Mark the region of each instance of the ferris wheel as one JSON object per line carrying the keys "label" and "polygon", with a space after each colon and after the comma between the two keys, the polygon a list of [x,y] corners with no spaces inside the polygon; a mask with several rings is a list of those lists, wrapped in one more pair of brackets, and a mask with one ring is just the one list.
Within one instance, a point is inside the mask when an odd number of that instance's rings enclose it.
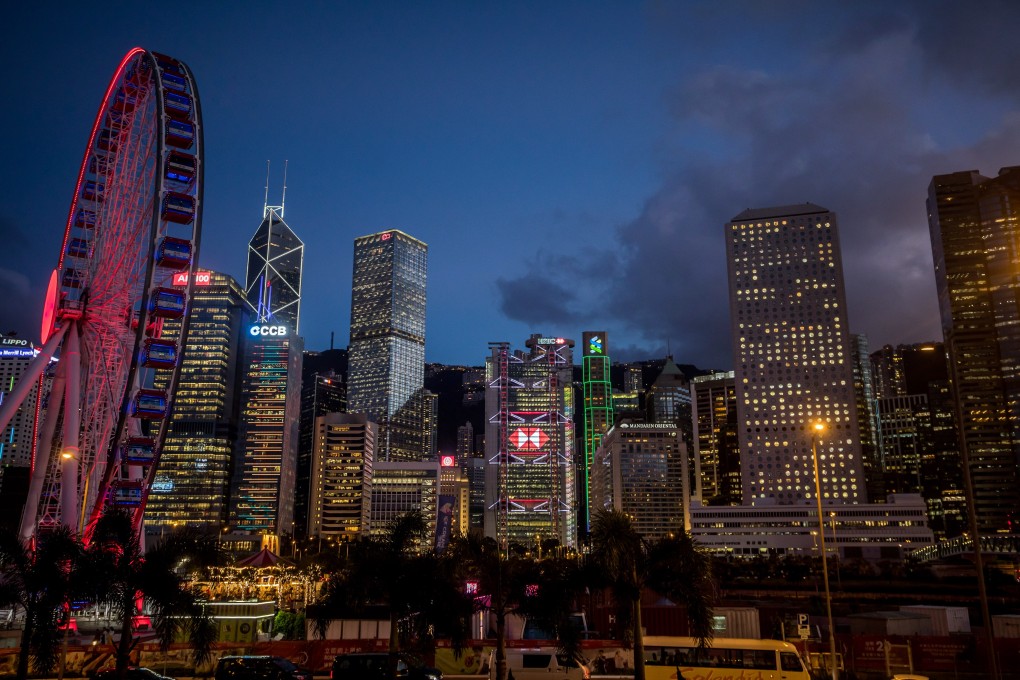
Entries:
{"label": "ferris wheel", "polygon": [[[50,391],[43,415],[37,417],[37,437],[29,492],[21,524],[21,536],[26,540],[49,527],[65,524],[87,538],[92,523],[111,505],[128,509],[138,529],[167,428],[186,335],[190,293],[199,245],[202,198],[203,141],[198,91],[190,69],[180,60],[136,47],[125,55],[109,83],[93,125],[75,187],[56,268],[51,275],[42,320],[42,349],[0,408],[0,433],[35,385]],[[180,333],[162,334],[164,319],[180,319]],[[45,371],[55,357],[55,370]]]}

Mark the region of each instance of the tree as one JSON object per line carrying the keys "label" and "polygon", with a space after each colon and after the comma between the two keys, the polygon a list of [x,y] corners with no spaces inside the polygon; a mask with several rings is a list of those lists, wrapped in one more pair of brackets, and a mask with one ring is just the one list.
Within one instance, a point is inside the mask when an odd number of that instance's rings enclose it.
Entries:
{"label": "tree", "polygon": [[330,576],[313,616],[321,637],[330,622],[346,614],[361,614],[371,607],[384,606],[390,621],[389,658],[389,677],[396,678],[397,655],[402,649],[423,653],[433,651],[436,631],[440,630],[450,637],[455,652],[459,653],[466,641],[470,615],[470,602],[452,578],[453,568],[446,557],[437,557],[429,548],[429,526],[420,512],[410,512],[393,519],[383,537],[363,539],[351,545],[350,560],[343,570]]}
{"label": "tree", "polygon": [[591,562],[612,592],[618,607],[618,618],[625,631],[625,640],[633,643],[635,680],[644,680],[644,652],[640,601],[642,589],[647,587],[686,607],[692,635],[701,646],[707,644],[712,638],[712,606],[715,590],[711,577],[711,561],[688,534],[649,543],[635,530],[629,516],[617,510],[599,510],[593,515],[591,529],[592,548]]}
{"label": "tree", "polygon": [[68,602],[72,600],[75,568],[79,561],[82,546],[68,527],[60,527],[40,537],[37,550],[33,552],[28,544],[22,543],[17,533],[12,531],[0,531],[0,601],[3,605],[19,607],[25,611],[25,622],[18,659],[17,678],[23,680],[27,677],[30,656],[38,672],[48,673],[56,663],[60,639],[60,624],[66,624]]}
{"label": "tree", "polygon": [[491,537],[481,538],[473,534],[455,538],[451,543],[452,552],[457,556],[462,581],[471,581],[478,584],[474,606],[477,611],[488,610],[496,621],[496,680],[507,680],[506,631],[507,617],[524,607],[528,583],[534,583],[537,577],[532,561],[510,551],[504,556],[497,541]]}
{"label": "tree", "polygon": [[116,647],[116,670],[118,680],[124,680],[133,648],[137,641],[131,633],[143,599],[151,613],[152,626],[164,651],[176,639],[186,637],[195,652],[196,665],[208,661],[215,631],[196,596],[180,573],[187,567],[207,566],[219,560],[219,550],[211,538],[188,529],[174,531],[151,550],[144,553],[139,537],[129,515],[119,510],[109,510],[102,515],[95,526],[85,553],[84,567],[79,574],[92,602],[109,605],[120,622],[120,637]]}

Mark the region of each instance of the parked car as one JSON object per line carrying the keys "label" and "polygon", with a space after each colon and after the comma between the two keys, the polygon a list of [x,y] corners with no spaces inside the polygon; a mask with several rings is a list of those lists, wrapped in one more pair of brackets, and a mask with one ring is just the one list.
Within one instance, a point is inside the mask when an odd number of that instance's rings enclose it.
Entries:
{"label": "parked car", "polygon": [[[142,667],[129,667],[126,672],[126,680],[172,680],[174,679],[160,674],[150,669]],[[95,680],[115,680],[116,676],[116,669],[110,668],[98,672],[94,675]]]}
{"label": "parked car", "polygon": [[287,659],[275,656],[226,656],[219,659],[214,674],[215,680],[312,680],[312,671],[299,667]]}
{"label": "parked car", "polygon": [[[331,680],[384,680],[388,679],[387,666],[389,659],[389,653],[352,653],[336,656],[331,667]],[[443,680],[443,673],[438,669],[425,666],[404,655],[398,655],[397,662],[397,677],[408,680]]]}

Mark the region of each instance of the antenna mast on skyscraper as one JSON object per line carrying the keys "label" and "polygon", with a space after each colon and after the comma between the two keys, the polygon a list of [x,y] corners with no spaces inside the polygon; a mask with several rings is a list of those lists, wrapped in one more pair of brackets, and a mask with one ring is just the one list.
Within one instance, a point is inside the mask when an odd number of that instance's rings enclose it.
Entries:
{"label": "antenna mast on skyscraper", "polygon": [[264,204],[263,219],[267,216],[268,212],[268,191],[269,187],[270,165],[270,160],[267,159],[267,174],[265,188]]}
{"label": "antenna mast on skyscraper", "polygon": [[285,159],[285,166],[283,180],[283,187],[281,203],[280,210],[279,214],[281,219],[283,219],[285,206],[286,184],[287,174],[288,160]]}
{"label": "antenna mast on skyscraper", "polygon": [[263,219],[272,211],[275,212],[280,221],[283,219],[286,188],[286,178],[288,161],[285,160],[285,165],[283,183],[283,192],[280,205],[272,206],[268,205],[269,178],[270,174],[270,161],[267,159],[267,175],[265,191],[264,208]]}

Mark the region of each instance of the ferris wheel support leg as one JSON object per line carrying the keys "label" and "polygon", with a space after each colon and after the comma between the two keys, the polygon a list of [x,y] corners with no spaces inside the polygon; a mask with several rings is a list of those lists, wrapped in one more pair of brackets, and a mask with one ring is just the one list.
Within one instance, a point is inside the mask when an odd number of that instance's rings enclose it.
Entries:
{"label": "ferris wheel support leg", "polygon": [[61,361],[57,366],[57,371],[53,378],[53,385],[50,389],[50,402],[47,406],[46,413],[36,449],[36,459],[32,471],[32,477],[29,481],[29,497],[24,503],[24,510],[21,516],[21,540],[30,540],[36,533],[36,522],[39,511],[39,501],[43,491],[43,484],[46,480],[46,473],[50,465],[50,455],[53,450],[53,435],[57,428],[57,422],[60,418],[60,407],[63,403],[65,385],[67,384],[67,364]]}
{"label": "ferris wheel support leg", "polygon": [[41,495],[50,462],[53,440],[63,401],[66,387],[66,372],[67,362],[59,362],[50,392],[50,398],[42,425],[36,449],[36,457],[32,471],[28,493],[20,525],[20,536],[23,541],[29,541],[35,534],[38,511]]}
{"label": "ferris wheel support leg", "polygon": [[80,397],[81,383],[80,374],[81,366],[80,349],[77,325],[71,323],[61,360],[67,362],[67,379],[65,403],[63,411],[64,417],[63,440],[60,463],[60,522],[77,532],[79,528],[78,510],[80,501],[78,484],[80,421]]}
{"label": "ferris wheel support leg", "polygon": [[0,408],[0,432],[4,431],[32,389],[37,383],[39,377],[48,364],[60,342],[69,324],[66,324],[52,334],[38,354],[30,363],[14,388],[7,396]]}

